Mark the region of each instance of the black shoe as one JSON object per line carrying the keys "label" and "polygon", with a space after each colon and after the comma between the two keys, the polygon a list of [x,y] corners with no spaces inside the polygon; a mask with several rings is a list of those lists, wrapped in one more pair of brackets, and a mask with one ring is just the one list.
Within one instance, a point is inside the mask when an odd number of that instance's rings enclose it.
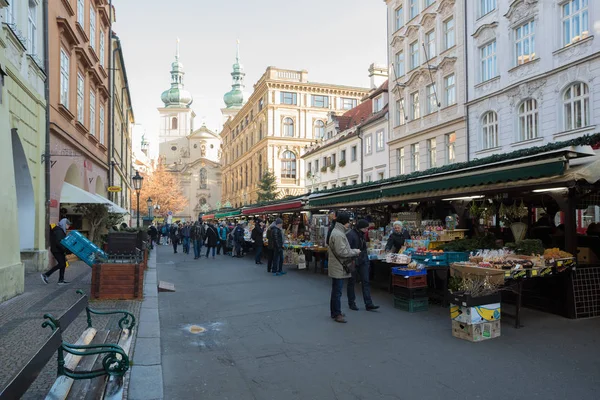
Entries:
{"label": "black shoe", "polygon": [[61,280],[63,281],[59,281],[58,284],[59,285],[67,285],[71,283],[69,281]]}
{"label": "black shoe", "polygon": [[350,304],[349,307],[351,310],[358,311],[359,309],[356,304]]}
{"label": "black shoe", "polygon": [[372,304],[371,305],[367,305],[366,308],[367,311],[372,311],[376,310],[380,308],[380,306]]}
{"label": "black shoe", "polygon": [[45,282],[43,283],[48,284],[48,278],[45,274],[41,274],[41,279]]}

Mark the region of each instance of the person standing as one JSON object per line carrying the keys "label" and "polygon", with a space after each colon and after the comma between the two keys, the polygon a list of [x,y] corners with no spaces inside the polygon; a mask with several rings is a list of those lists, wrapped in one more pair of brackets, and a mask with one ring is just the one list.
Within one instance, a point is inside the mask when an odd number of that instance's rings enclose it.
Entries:
{"label": "person standing", "polygon": [[400,221],[395,221],[393,224],[393,231],[390,235],[387,242],[385,247],[385,251],[390,251],[393,253],[397,253],[401,249],[404,244],[406,240],[410,240],[410,235],[408,230],[404,229]]}
{"label": "person standing", "polygon": [[243,257],[243,252],[242,248],[244,240],[244,232],[243,223],[239,222],[235,228],[233,235],[235,249],[236,255],[233,257],[237,257],[239,258]]}
{"label": "person standing", "polygon": [[206,244],[207,248],[206,255],[206,259],[207,257],[208,259],[210,250],[212,249],[212,257],[214,260],[217,245],[219,237],[216,229],[213,224],[209,223],[207,224],[206,233]]}
{"label": "person standing", "polygon": [[201,239],[201,229],[200,222],[196,221],[190,230],[190,238],[194,253],[194,260],[196,260],[200,258]]}
{"label": "person standing", "polygon": [[162,227],[161,231],[163,240],[163,245],[168,245],[168,242],[170,230],[168,224],[165,223]]}
{"label": "person standing", "polygon": [[355,284],[357,280],[361,281],[364,304],[367,311],[373,311],[380,307],[373,304],[370,291],[369,272],[369,262],[365,235],[369,226],[368,220],[360,219],[355,226],[346,233],[346,237],[351,248],[360,250],[360,254],[356,262],[356,270],[349,279],[347,289],[347,293],[349,308],[356,311],[360,309],[356,306]]}
{"label": "person standing", "polygon": [[271,229],[271,236],[273,244],[273,263],[272,270],[273,276],[280,276],[286,274],[286,272],[282,271],[284,254],[283,251],[284,241],[282,228],[283,226],[283,222],[281,218],[277,218],[274,224]]}
{"label": "person standing", "polygon": [[255,225],[254,229],[252,231],[251,237],[254,242],[255,256],[255,264],[259,265],[263,264],[261,261],[262,252],[264,245],[263,240],[264,224],[262,221],[258,220]]}
{"label": "person standing", "polygon": [[329,242],[331,234],[336,225],[337,211],[333,210],[331,210],[328,215],[329,220],[330,222],[328,232],[326,238],[326,244],[329,245]]}
{"label": "person standing", "polygon": [[190,248],[190,233],[191,227],[190,223],[186,222],[185,222],[183,227],[181,231],[183,250],[185,254],[189,254]]}
{"label": "person standing", "polygon": [[170,231],[170,239],[173,246],[174,254],[176,254],[179,241],[180,230],[180,226],[176,223],[175,223],[171,226]]}
{"label": "person standing", "polygon": [[220,255],[221,251],[222,248],[224,256],[228,253],[227,246],[227,239],[228,233],[229,233],[227,228],[225,222],[223,222],[218,226],[217,231],[219,238],[219,240],[217,246],[217,255]]}
{"label": "person standing", "polygon": [[274,250],[272,232],[272,228],[276,226],[275,221],[268,227],[267,232],[267,250],[268,256],[267,271],[269,274],[272,270],[273,263],[274,257]]}
{"label": "person standing", "polygon": [[328,265],[328,274],[332,279],[332,286],[330,302],[330,309],[331,317],[335,322],[342,323],[346,323],[345,315],[341,311],[341,297],[343,288],[344,280],[351,277],[345,266],[353,257],[357,257],[361,251],[357,249],[351,249],[346,236],[346,232],[349,226],[350,218],[349,214],[343,212],[338,214],[335,226],[330,235],[328,254],[329,258]]}
{"label": "person standing", "polygon": [[59,271],[59,276],[58,285],[65,285],[70,283],[63,278],[65,278],[66,260],[66,255],[71,253],[61,242],[67,235],[67,231],[70,227],[71,223],[67,218],[63,218],[59,222],[50,232],[50,239],[51,251],[57,263],[54,267],[45,273],[41,274],[41,277],[45,284],[48,284],[48,279],[54,272]]}
{"label": "person standing", "polygon": [[157,229],[153,222],[149,227],[148,230],[148,234],[150,238],[150,248],[153,249],[154,245],[154,243],[157,243],[158,230]]}

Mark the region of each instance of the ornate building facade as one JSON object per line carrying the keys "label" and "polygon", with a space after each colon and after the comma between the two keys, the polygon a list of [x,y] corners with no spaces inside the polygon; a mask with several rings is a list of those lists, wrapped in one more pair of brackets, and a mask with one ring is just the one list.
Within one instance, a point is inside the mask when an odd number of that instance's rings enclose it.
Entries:
{"label": "ornate building facade", "polygon": [[466,109],[466,73],[464,43],[464,2],[455,0],[386,0],[388,11],[388,58],[391,64],[389,89],[390,93],[390,133],[389,143],[390,177],[467,160]]}
{"label": "ornate building facade", "polygon": [[[277,178],[280,198],[289,195],[299,195],[305,192],[306,171],[301,157],[306,147],[316,139],[326,124],[330,112],[340,113],[355,107],[370,89],[308,82],[308,72],[267,67],[266,71],[254,86],[254,91],[249,98],[235,98],[236,103],[243,105],[229,116],[220,135],[223,141],[223,186],[222,203],[229,201],[233,206],[256,203],[258,196],[257,192],[259,180],[267,170],[272,171]],[[238,58],[233,67],[233,91],[237,87],[243,89],[243,69]],[[224,98],[229,110],[231,102],[230,91]]]}
{"label": "ornate building facade", "polygon": [[468,10],[466,27],[470,62],[468,67],[469,85],[469,145],[471,158],[478,158],[570,139],[597,131],[597,125],[600,121],[600,97],[594,95],[600,91],[600,42],[597,36],[600,30],[594,23],[600,19],[600,4],[595,1],[572,0],[558,1],[522,0],[499,0],[483,3]]}

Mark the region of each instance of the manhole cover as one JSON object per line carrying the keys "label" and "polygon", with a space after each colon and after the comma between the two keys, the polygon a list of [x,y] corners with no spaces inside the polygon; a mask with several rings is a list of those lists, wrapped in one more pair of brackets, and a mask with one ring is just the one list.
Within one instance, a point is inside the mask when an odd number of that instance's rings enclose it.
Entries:
{"label": "manhole cover", "polygon": [[194,334],[197,334],[202,333],[206,331],[206,329],[200,326],[194,325],[193,325],[189,327],[189,331]]}

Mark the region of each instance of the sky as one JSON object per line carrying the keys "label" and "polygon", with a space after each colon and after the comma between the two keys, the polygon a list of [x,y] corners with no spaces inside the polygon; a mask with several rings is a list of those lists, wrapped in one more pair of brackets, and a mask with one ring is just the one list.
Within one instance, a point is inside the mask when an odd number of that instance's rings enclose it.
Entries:
{"label": "sky", "polygon": [[236,40],[240,39],[240,57],[246,73],[246,91],[251,93],[253,86],[269,66],[298,70],[308,70],[308,81],[365,87],[369,87],[368,68],[372,62],[387,65],[386,42],[386,6],[383,0],[146,0],[113,0],[116,12],[115,32],[121,39],[136,123],[143,125],[150,140],[157,139],[159,118],[157,108],[163,105],[160,99],[161,94],[170,87],[170,65],[174,60],[177,38],[180,38],[180,59],[185,69],[184,85],[194,98],[192,106],[196,114],[195,126],[200,127],[204,121],[207,127],[218,132],[222,125],[223,95],[231,89],[231,70],[235,60]]}

